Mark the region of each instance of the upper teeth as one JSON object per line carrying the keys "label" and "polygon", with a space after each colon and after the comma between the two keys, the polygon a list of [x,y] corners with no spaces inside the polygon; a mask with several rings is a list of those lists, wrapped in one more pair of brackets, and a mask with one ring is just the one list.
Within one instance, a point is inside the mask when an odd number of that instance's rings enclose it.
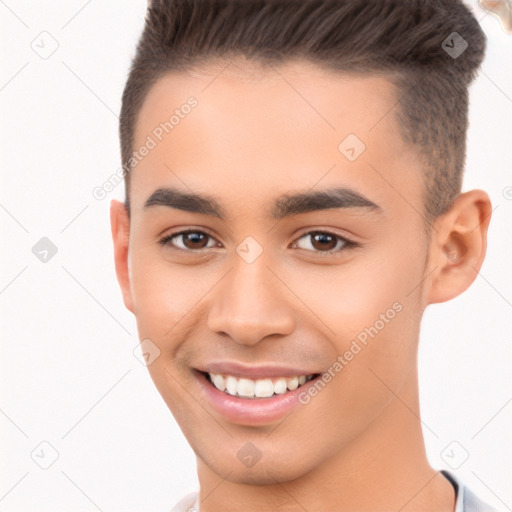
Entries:
{"label": "upper teeth", "polygon": [[313,375],[305,376],[296,376],[289,378],[280,378],[272,379],[268,378],[255,380],[246,378],[238,378],[234,376],[208,373],[213,383],[217,389],[224,391],[234,396],[239,396],[249,398],[259,398],[270,397],[276,394],[284,394],[288,390],[294,390],[313,378]]}

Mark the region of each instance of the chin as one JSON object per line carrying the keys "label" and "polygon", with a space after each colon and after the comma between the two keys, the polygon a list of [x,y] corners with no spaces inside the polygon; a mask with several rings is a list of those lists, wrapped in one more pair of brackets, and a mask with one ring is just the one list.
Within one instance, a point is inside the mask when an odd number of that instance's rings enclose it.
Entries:
{"label": "chin", "polygon": [[296,447],[291,450],[289,457],[276,452],[274,447],[273,453],[266,456],[262,454],[261,458],[248,468],[237,456],[237,451],[233,450],[234,454],[228,458],[225,448],[218,453],[210,452],[205,456],[194,450],[205,465],[212,471],[224,479],[237,484],[266,485],[289,482],[305,476],[323,462],[319,459],[307,459],[307,454],[299,452]]}

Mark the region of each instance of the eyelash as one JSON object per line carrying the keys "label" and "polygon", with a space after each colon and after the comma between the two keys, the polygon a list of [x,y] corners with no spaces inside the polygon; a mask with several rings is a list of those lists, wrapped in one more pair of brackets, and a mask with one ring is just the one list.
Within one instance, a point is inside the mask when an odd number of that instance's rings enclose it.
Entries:
{"label": "eyelash", "polygon": [[[331,232],[316,229],[304,233],[299,237],[296,240],[299,240],[314,233],[319,234],[325,234],[331,236],[344,243],[341,249],[334,249],[327,251],[310,251],[306,249],[307,251],[327,256],[342,252],[348,249],[360,247],[360,244],[356,242]],[[167,235],[159,240],[158,243],[162,246],[168,246],[177,251],[190,254],[196,254],[204,252],[208,250],[208,248],[198,250],[186,249],[182,249],[173,245],[171,240],[181,235],[184,235],[190,233],[198,233],[203,234],[213,239],[215,238],[206,232],[196,229],[189,229],[187,230],[181,231]],[[295,240],[292,244],[296,246]]]}

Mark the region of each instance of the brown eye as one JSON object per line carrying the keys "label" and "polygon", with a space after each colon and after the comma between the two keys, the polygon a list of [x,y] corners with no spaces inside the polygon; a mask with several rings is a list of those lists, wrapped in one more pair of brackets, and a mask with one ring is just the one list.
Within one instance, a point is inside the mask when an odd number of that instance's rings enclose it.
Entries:
{"label": "brown eye", "polygon": [[[187,230],[172,234],[165,237],[159,241],[159,244],[163,246],[175,246],[178,250],[189,251],[193,252],[208,248],[215,247],[215,241],[209,234],[196,230]],[[214,243],[209,246],[207,245],[208,239],[211,239]]]}
{"label": "brown eye", "polygon": [[312,245],[315,249],[322,251],[326,250],[328,251],[332,250],[336,248],[338,241],[336,237],[328,233],[317,232],[310,234]]}
{"label": "brown eye", "polygon": [[321,231],[312,231],[305,234],[297,240],[301,241],[303,238],[306,242],[301,245],[297,242],[294,243],[294,247],[309,250],[320,253],[331,254],[336,252],[340,252],[345,249],[352,247],[359,245],[358,244],[340,236],[329,232]]}
{"label": "brown eye", "polygon": [[[296,242],[292,244],[292,248],[299,248],[320,254],[328,255],[341,252],[345,249],[359,246],[359,244],[340,236],[329,232],[316,230],[309,232],[300,237],[298,241],[305,240],[306,243],[300,243]],[[210,235],[202,231],[190,229],[165,236],[165,237],[158,241],[161,246],[166,246],[179,251],[192,253],[197,252],[201,252],[206,249],[217,247],[219,243]],[[210,245],[207,244],[210,239]]]}

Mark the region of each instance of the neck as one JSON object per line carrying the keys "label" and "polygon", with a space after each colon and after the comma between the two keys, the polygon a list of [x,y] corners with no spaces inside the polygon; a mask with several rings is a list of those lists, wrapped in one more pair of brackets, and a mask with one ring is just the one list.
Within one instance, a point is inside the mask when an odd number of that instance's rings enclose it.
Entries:
{"label": "neck", "polygon": [[426,455],[420,418],[417,378],[417,373],[415,369],[402,389],[368,427],[349,443],[311,471],[296,479],[277,481],[273,484],[258,485],[229,481],[229,475],[223,478],[216,474],[198,457],[197,466],[200,489],[200,512],[224,512],[228,510],[243,510],[247,512],[259,512],[277,509],[283,512],[302,512],[306,510],[381,512],[385,511],[416,512],[453,512],[455,507],[455,493],[451,484],[444,476],[429,465]]}

